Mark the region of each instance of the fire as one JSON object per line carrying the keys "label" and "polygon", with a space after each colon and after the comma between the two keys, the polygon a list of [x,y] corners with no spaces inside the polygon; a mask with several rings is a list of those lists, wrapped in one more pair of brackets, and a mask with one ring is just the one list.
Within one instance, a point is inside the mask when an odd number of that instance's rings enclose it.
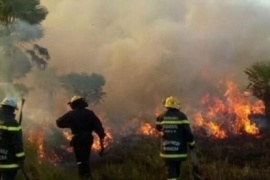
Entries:
{"label": "fire", "polygon": [[208,135],[211,135],[217,138],[224,138],[231,134],[241,134],[244,132],[250,134],[255,135],[259,134],[259,130],[253,122],[248,118],[251,113],[263,113],[263,104],[260,100],[252,104],[246,94],[239,91],[237,86],[234,82],[230,81],[225,81],[226,88],[225,92],[222,98],[213,97],[208,94],[202,97],[201,103],[204,107],[202,111],[194,114],[194,128],[199,127],[203,128],[207,131]]}
{"label": "fire", "polygon": [[65,138],[69,141],[71,141],[72,137],[72,134],[71,133],[67,131],[63,131],[63,134]]}
{"label": "fire", "polygon": [[[63,135],[66,139],[66,141],[67,139],[69,143],[70,142],[72,138],[72,134],[68,131],[63,131]],[[71,153],[73,151],[71,146],[67,145],[62,145],[60,146],[68,152]]]}
{"label": "fire", "polygon": [[155,135],[157,133],[155,127],[154,127],[149,123],[141,123],[141,126],[138,128],[137,133],[137,134],[150,135]]}
{"label": "fire", "polygon": [[[154,125],[147,120],[140,116],[136,116],[131,118],[125,123],[125,124],[120,127],[121,131],[120,132],[121,136],[127,136],[131,134],[149,135],[156,135],[157,133]],[[154,110],[154,115],[156,111],[157,114],[158,113],[156,108],[156,110]],[[156,119],[154,118],[153,118],[152,122]]]}
{"label": "fire", "polygon": [[[35,128],[33,128],[27,133],[29,142],[36,144],[39,160],[49,162],[52,164],[56,164],[60,162],[70,155],[73,151],[69,143],[72,139],[72,135],[70,131],[65,129],[61,130],[55,127],[55,125],[47,122],[43,122],[42,124],[37,124]],[[124,132],[120,131],[120,135],[124,136],[129,133],[134,134],[153,135],[157,134],[156,133],[154,125],[147,123],[140,117],[135,117],[128,120],[126,125],[119,127]],[[113,143],[114,139],[113,134],[111,130],[107,128],[105,129],[106,136],[104,140],[104,147],[107,148]],[[93,151],[97,151],[100,150],[100,146],[99,139],[93,131],[94,141],[92,147]],[[110,127],[104,113],[103,113],[98,115],[98,116],[102,123],[104,127],[109,127]]]}
{"label": "fire", "polygon": [[201,113],[199,113],[195,115],[195,124],[200,127],[205,127],[208,135],[212,135],[217,138],[223,139],[223,138],[227,137],[227,135],[225,131],[221,129],[222,128],[217,125],[217,124],[212,121],[205,121],[202,117]]}
{"label": "fire", "polygon": [[32,130],[29,134],[27,138],[29,142],[34,143],[35,143],[37,147],[37,151],[39,158],[43,159],[45,157],[44,146],[43,148],[44,140],[44,129],[42,128],[37,128],[39,129],[35,128],[37,129]]}
{"label": "fire", "polygon": [[[107,129],[105,130],[106,136],[104,140],[104,147],[108,147],[111,142],[113,141],[113,137],[111,132]],[[98,136],[95,134],[93,134],[94,138],[94,142],[93,143],[92,148],[94,151],[98,151],[100,149],[100,145]],[[71,141],[72,137],[72,134],[71,133],[67,131],[63,131],[63,134],[65,138],[69,141]],[[66,150],[70,152],[72,151],[71,148],[71,147],[69,148],[65,148]]]}
{"label": "fire", "polygon": [[[243,93],[239,91],[237,85],[231,81],[226,81],[225,86],[226,88],[222,96],[218,97],[208,94],[202,97],[200,111],[195,113],[193,117],[194,120],[192,125],[196,129],[204,129],[207,135],[222,139],[234,134],[238,134],[247,133],[253,135],[259,135],[259,130],[253,122],[249,119],[249,115],[253,113],[262,113],[264,109],[263,103],[260,100],[253,103],[247,93]],[[38,154],[41,160],[45,159],[50,162],[54,163],[63,159],[63,154],[72,152],[72,148],[68,144],[72,138],[70,131],[62,131],[56,136],[57,132],[54,126],[41,124],[27,133],[29,132],[28,141],[36,143]],[[151,136],[157,136],[158,134],[155,128],[154,122],[154,118],[150,121],[145,120],[140,114],[127,120],[126,123],[117,128],[120,136],[127,136],[131,134],[137,134]],[[105,129],[106,136],[104,140],[104,146],[107,147],[114,141],[113,133],[110,129],[106,128]],[[94,137],[94,141],[92,147],[93,151],[98,151],[100,148],[99,139],[95,133],[93,133]],[[104,127],[111,127],[106,118],[105,119],[105,114],[100,114],[99,117]],[[46,142],[52,139],[59,141],[57,142],[62,144],[53,145],[49,143],[46,146]],[[153,113],[156,116],[160,114],[163,108],[157,107]],[[58,137],[54,139],[48,136]]]}
{"label": "fire", "polygon": [[[106,137],[104,139],[104,146],[105,148],[109,146],[113,141],[113,136],[111,131],[109,130],[111,129],[106,128],[105,131]],[[100,150],[100,145],[98,136],[95,134],[93,134],[94,138],[94,141],[92,147],[93,150],[96,151]],[[98,116],[104,126],[109,127],[107,117],[106,119],[106,114],[104,113],[99,113]]]}
{"label": "fire", "polygon": [[29,131],[28,134],[27,138],[29,142],[35,144],[37,148],[37,154],[39,158],[40,161],[46,161],[52,164],[56,164],[61,160],[60,156],[59,156],[51,149],[46,148],[45,143],[47,141],[46,138],[46,133],[48,133],[49,134],[47,130],[52,127],[45,125],[47,126],[43,126],[39,125],[41,126],[37,126]]}
{"label": "fire", "polygon": [[[104,139],[104,147],[107,148],[110,144],[111,142],[112,144],[113,138],[112,133],[107,129],[105,130],[106,136]],[[94,134],[94,141],[92,147],[93,150],[96,151],[100,150],[100,147],[99,138],[97,137],[98,136]]]}

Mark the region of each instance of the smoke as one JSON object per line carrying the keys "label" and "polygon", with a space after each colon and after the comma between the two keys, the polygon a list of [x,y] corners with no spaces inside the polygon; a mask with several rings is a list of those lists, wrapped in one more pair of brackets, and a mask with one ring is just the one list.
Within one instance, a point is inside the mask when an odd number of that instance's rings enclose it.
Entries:
{"label": "smoke", "polygon": [[243,72],[252,62],[269,59],[270,7],[267,1],[243,0],[172,0],[168,1],[158,0],[113,0],[80,0],[76,1],[70,0],[45,0],[41,3],[46,6],[49,11],[47,18],[43,23],[45,30],[45,36],[42,40],[42,44],[49,49],[52,59],[50,66],[55,67],[60,74],[75,72],[81,72],[102,74],[106,80],[105,91],[107,96],[98,108],[114,118],[129,116],[143,111],[148,113],[167,96],[172,95],[179,97],[183,105],[195,103],[202,93],[212,88],[218,80],[229,77],[234,79],[242,86],[246,85],[246,78]]}

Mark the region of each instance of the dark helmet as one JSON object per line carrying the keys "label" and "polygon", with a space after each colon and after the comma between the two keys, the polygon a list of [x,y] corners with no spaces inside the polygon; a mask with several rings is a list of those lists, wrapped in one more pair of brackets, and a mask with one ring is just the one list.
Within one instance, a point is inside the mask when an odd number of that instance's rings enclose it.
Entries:
{"label": "dark helmet", "polygon": [[84,108],[88,106],[88,103],[84,100],[86,99],[80,96],[76,96],[76,95],[72,97],[71,100],[66,104],[71,105],[69,106],[73,109],[77,107],[80,108]]}

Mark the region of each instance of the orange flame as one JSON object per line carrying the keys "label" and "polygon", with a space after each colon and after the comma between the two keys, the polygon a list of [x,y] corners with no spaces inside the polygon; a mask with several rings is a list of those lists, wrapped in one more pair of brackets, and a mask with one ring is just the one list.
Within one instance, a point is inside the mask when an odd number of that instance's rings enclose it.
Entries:
{"label": "orange flame", "polygon": [[205,121],[202,117],[201,113],[199,113],[195,115],[195,124],[200,127],[205,127],[207,131],[207,134],[210,136],[211,135],[217,138],[223,139],[223,138],[227,137],[226,132],[220,127],[212,121]]}
{"label": "orange flame", "polygon": [[35,144],[37,148],[37,154],[39,158],[40,161],[46,161],[50,163],[55,165],[55,164],[61,160],[59,156],[52,151],[50,150],[49,149],[50,153],[48,157],[47,154],[48,156],[48,151],[47,153],[44,146],[45,140],[46,140],[44,136],[47,128],[48,128],[47,124],[46,127],[40,125],[40,126],[30,130],[28,133],[28,137],[27,138],[29,142]]}
{"label": "orange flame", "polygon": [[238,89],[237,85],[232,81],[228,80],[225,82],[226,88],[223,98],[211,97],[208,93],[202,98],[201,102],[204,107],[207,107],[207,110],[200,113],[195,113],[194,118],[195,119],[194,124],[195,128],[200,127],[205,128],[209,135],[213,135],[217,138],[224,138],[228,136],[228,133],[240,134],[244,132],[250,134],[255,135],[259,134],[259,130],[254,123],[249,120],[248,116],[252,113],[263,113],[263,103],[260,101],[255,102],[252,106],[252,104],[245,94],[246,93],[241,93]]}
{"label": "orange flame", "polygon": [[[110,131],[109,130],[105,130],[106,136],[104,139],[104,146],[105,148],[108,147],[113,140],[113,137]],[[94,141],[92,147],[93,150],[96,151],[100,150],[100,146],[99,139],[95,133],[94,136]]]}
{"label": "orange flame", "polygon": [[141,123],[141,126],[138,128],[137,133],[137,134],[148,135],[153,135],[157,134],[155,127],[154,127],[149,123]]}
{"label": "orange flame", "polygon": [[71,133],[67,131],[63,131],[63,134],[65,138],[69,141],[71,141],[72,137],[72,134]]}
{"label": "orange flame", "polygon": [[[111,133],[108,129],[105,130],[106,136],[104,140],[104,147],[108,147],[111,142],[113,141],[113,137]],[[93,134],[94,140],[93,145],[92,143],[92,148],[94,151],[98,151],[100,149],[100,145],[98,136],[95,134]],[[63,134],[65,138],[69,141],[72,139],[72,135],[71,133],[67,131],[63,131]],[[72,152],[71,147],[65,147],[65,149],[69,152],[71,152],[71,150]]]}
{"label": "orange flame", "polygon": [[43,159],[45,157],[44,146],[43,148],[44,140],[44,129],[42,128],[39,128],[32,130],[29,134],[27,138],[30,143],[35,143],[37,146],[37,151],[39,158]]}

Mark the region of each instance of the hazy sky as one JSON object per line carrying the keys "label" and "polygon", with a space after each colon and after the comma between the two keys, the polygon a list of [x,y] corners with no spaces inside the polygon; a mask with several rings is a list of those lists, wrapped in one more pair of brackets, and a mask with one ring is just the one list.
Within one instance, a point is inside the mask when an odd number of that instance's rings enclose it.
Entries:
{"label": "hazy sky", "polygon": [[241,86],[246,86],[246,76],[242,71],[253,62],[270,58],[269,44],[270,26],[270,7],[266,2],[254,0],[137,0],[45,0],[41,2],[48,8],[49,14],[43,24],[45,31],[45,35],[41,43],[49,49],[51,56],[50,66],[56,68],[58,73],[79,72],[98,73],[103,75],[106,80],[105,90],[107,94],[104,102],[99,106],[114,117],[125,114],[134,114],[141,111],[150,111],[165,97],[169,95],[175,95],[183,102],[191,105],[198,100],[201,94],[215,86],[216,82],[227,77],[232,78]]}

